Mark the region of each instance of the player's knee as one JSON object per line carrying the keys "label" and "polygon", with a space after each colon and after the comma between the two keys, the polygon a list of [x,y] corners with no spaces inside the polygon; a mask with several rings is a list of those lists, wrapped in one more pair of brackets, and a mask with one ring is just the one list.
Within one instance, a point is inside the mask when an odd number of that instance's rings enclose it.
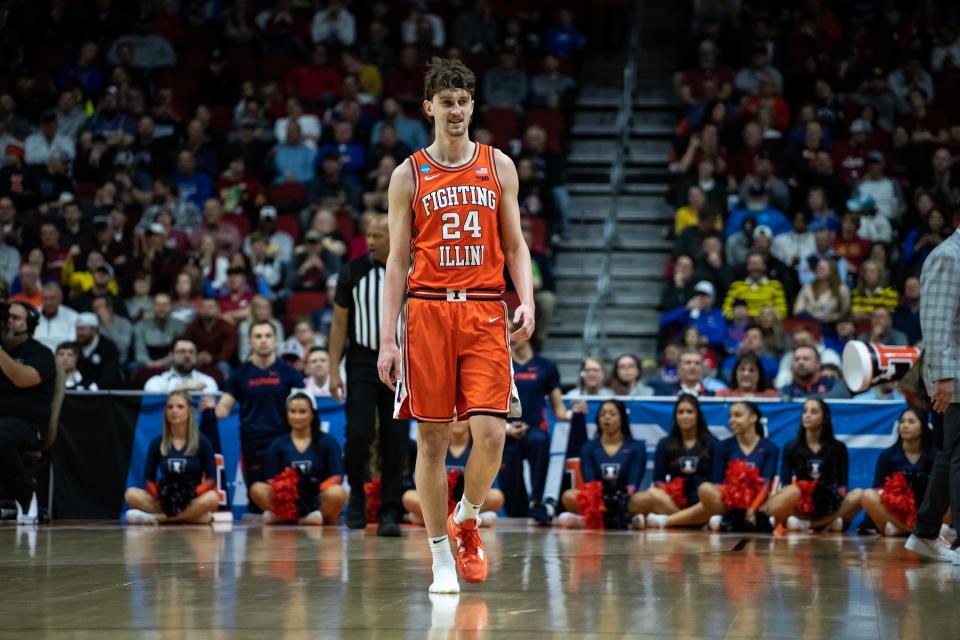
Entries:
{"label": "player's knee", "polygon": [[486,429],[474,434],[472,448],[475,450],[479,449],[486,453],[499,456],[503,449],[505,442],[505,431],[502,427],[498,429]]}
{"label": "player's knee", "polygon": [[449,442],[449,438],[447,434],[437,431],[433,431],[421,434],[418,443],[418,457],[425,462],[430,463],[442,462],[445,458]]}

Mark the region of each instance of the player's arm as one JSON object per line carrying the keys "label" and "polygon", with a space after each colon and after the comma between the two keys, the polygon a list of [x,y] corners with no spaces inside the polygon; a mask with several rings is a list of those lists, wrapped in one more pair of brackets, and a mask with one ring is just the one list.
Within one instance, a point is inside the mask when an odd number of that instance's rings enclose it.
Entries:
{"label": "player's arm", "polygon": [[549,397],[554,414],[557,419],[561,421],[570,421],[573,416],[573,411],[567,409],[563,402],[561,390],[558,386],[549,392]]}
{"label": "player's arm", "polygon": [[338,402],[342,401],[343,397],[342,382],[340,376],[340,363],[343,353],[349,321],[349,310],[335,303],[333,309],[333,316],[328,343],[328,353],[330,361],[330,388],[331,396]]}
{"label": "player's arm", "polygon": [[400,353],[397,343],[396,328],[406,285],[405,280],[410,264],[411,217],[411,207],[414,188],[414,178],[410,166],[410,160],[406,160],[395,168],[392,174],[388,189],[388,223],[390,239],[390,252],[386,262],[386,271],[384,283],[382,324],[380,329],[381,341],[378,362],[378,370],[381,381],[395,390],[395,381],[399,375],[401,362]]}
{"label": "player's arm", "polygon": [[496,169],[501,185],[501,197],[499,209],[501,240],[509,273],[520,299],[520,304],[515,313],[514,321],[520,328],[514,333],[519,338],[530,340],[534,331],[534,305],[531,260],[529,250],[523,238],[520,221],[520,212],[518,200],[518,189],[519,183],[516,169],[513,161],[499,150],[495,150]]}

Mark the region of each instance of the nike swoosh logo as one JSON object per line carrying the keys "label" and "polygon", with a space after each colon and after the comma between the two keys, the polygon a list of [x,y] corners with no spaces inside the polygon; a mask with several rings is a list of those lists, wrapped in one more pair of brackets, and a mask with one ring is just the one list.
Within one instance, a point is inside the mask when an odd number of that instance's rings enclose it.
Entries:
{"label": "nike swoosh logo", "polygon": [[436,174],[432,175],[425,175],[424,178],[425,181],[428,181],[433,179],[439,177],[439,174]]}
{"label": "nike swoosh logo", "polygon": [[497,321],[500,317],[501,316],[497,316],[489,318],[488,319],[488,323],[492,323],[491,324]]}

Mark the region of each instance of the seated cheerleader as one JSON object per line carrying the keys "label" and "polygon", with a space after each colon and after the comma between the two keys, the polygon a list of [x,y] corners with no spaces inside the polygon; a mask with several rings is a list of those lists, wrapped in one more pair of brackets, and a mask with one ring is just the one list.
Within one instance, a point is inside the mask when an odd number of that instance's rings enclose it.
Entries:
{"label": "seated cheerleader", "polygon": [[[463,478],[472,443],[468,421],[457,421],[450,424],[450,442],[446,456],[445,464],[448,481],[448,505],[451,510],[462,497],[463,489]],[[498,518],[497,512],[504,506],[504,494],[500,489],[491,488],[482,504],[479,520],[481,527],[493,526]],[[408,512],[410,522],[423,525],[422,508],[416,491],[409,482],[402,496],[403,507]],[[411,459],[409,479],[414,477],[415,452]]]}
{"label": "seated cheerleader", "polygon": [[[634,440],[630,432],[627,408],[621,400],[604,400],[599,407],[596,420],[598,428],[596,436],[582,445],[580,457],[580,466],[583,482],[587,486],[596,481],[601,481],[603,486],[603,500],[607,509],[603,519],[603,527],[608,528],[628,528],[632,504],[629,500],[641,482],[646,469],[646,446],[644,441]],[[581,494],[585,494],[586,490],[569,489],[563,493],[561,500],[566,511],[559,516],[557,524],[569,528],[579,528],[592,526],[586,521]]]}
{"label": "seated cheerleader", "polygon": [[712,466],[712,481],[701,484],[698,490],[698,497],[709,518],[708,522],[710,530],[770,530],[769,518],[764,503],[776,471],[779,454],[779,448],[764,435],[761,411],[755,403],[743,400],[734,403],[729,410],[728,425],[734,437],[721,440],[716,449],[716,457]]}
{"label": "seated cheerleader", "polygon": [[830,409],[824,400],[811,398],[804,401],[800,427],[796,439],[787,445],[784,451],[780,480],[786,486],[770,499],[767,509],[779,524],[785,522],[787,530],[796,531],[825,528],[829,531],[844,531],[860,510],[862,489],[847,491],[849,465],[847,447],[834,436]]}
{"label": "seated cheerleader", "polygon": [[168,396],[164,411],[162,435],[152,440],[147,450],[144,474],[145,489],[130,486],[125,493],[125,500],[130,507],[125,514],[126,523],[134,524],[186,523],[209,524],[219,504],[219,494],[215,491],[216,469],[213,448],[208,439],[199,433],[190,397],[186,391],[175,391]]}
{"label": "seated cheerleader", "polygon": [[250,489],[250,497],[263,511],[262,522],[266,525],[288,522],[317,526],[325,523],[336,524],[349,494],[340,483],[342,474],[342,458],[340,446],[333,437],[321,431],[314,396],[305,389],[294,389],[286,399],[286,419],[290,433],[276,438],[267,449],[264,462],[265,477],[273,479],[268,482],[255,482]]}
{"label": "seated cheerleader", "polygon": [[630,501],[630,511],[635,514],[633,524],[635,528],[643,528],[645,521],[656,528],[705,524],[710,516],[699,502],[698,491],[699,486],[710,479],[719,441],[710,433],[697,398],[689,394],[680,394],[674,409],[673,423],[670,433],[658,442],[654,460],[653,486],[646,490],[632,495]]}
{"label": "seated cheerleader", "polygon": [[908,408],[900,415],[897,428],[898,438],[895,444],[881,452],[877,462],[873,485],[876,489],[868,489],[863,492],[862,506],[879,531],[885,536],[907,536],[915,525],[917,510],[923,499],[936,452],[933,443],[933,433],[927,426],[926,417],[913,408]]}

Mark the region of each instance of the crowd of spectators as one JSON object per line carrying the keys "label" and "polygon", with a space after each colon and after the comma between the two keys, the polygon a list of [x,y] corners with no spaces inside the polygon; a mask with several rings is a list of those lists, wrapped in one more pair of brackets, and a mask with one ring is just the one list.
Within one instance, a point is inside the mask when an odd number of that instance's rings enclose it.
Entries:
{"label": "crowd of spectators", "polygon": [[[280,355],[302,368],[325,338],[332,318],[330,292],[341,264],[365,252],[364,227],[373,215],[385,212],[390,172],[413,151],[430,143],[432,135],[421,108],[425,64],[434,55],[462,59],[479,75],[473,138],[499,147],[517,160],[526,236],[533,249],[538,300],[549,314],[553,293],[551,238],[562,231],[565,208],[563,144],[584,36],[564,3],[552,7],[481,0],[469,3],[236,0],[227,2],[60,0],[49,2],[12,2],[0,17],[4,57],[0,74],[0,299],[26,300],[42,311],[37,337],[61,358],[72,388],[140,388],[155,375],[154,387],[170,390],[169,380],[206,387],[210,378],[220,385],[250,352],[246,331],[252,319],[274,323]],[[543,342],[550,317],[542,315],[538,343]]]}
{"label": "crowd of spectators", "polygon": [[[702,360],[702,386],[733,390],[739,395],[780,395],[784,397],[851,397],[837,369],[845,343],[852,339],[896,345],[919,344],[919,276],[926,256],[960,224],[960,37],[958,8],[934,2],[883,10],[880,5],[809,0],[789,8],[754,2],[694,3],[697,13],[685,51],[691,55],[674,79],[681,107],[669,167],[675,179],[666,199],[676,208],[673,255],[665,273],[657,366],[650,369],[647,383],[667,389],[682,370],[683,357]],[[889,385],[867,392],[870,397],[898,397]]]}

